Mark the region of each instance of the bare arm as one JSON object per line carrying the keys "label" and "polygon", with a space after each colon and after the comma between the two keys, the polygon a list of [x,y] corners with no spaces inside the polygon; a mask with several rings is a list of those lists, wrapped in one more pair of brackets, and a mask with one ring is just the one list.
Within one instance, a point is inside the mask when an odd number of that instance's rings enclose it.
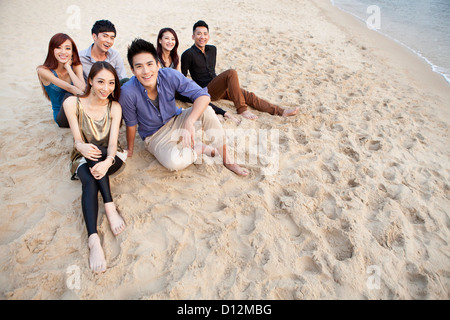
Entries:
{"label": "bare arm", "polygon": [[84,143],[81,135],[76,113],[76,97],[69,97],[64,101],[63,105],[64,111],[67,117],[72,134],[73,135],[75,148],[86,158],[94,161],[101,157],[101,152],[95,145],[88,143]]}
{"label": "bare arm", "polygon": [[47,84],[52,83],[54,84],[60,88],[65,90],[75,95],[84,93],[84,90],[82,90],[75,86],[55,76],[49,69],[42,67],[41,67],[37,70],[40,81],[45,85],[49,85]]}
{"label": "bare arm", "polygon": [[176,68],[177,71],[182,72],[181,69],[181,60],[180,60]]}
{"label": "bare arm", "polygon": [[119,133],[121,119],[122,113],[119,103],[113,101],[111,108],[111,126],[109,139],[108,143],[107,156],[105,160],[99,162],[91,168],[91,172],[93,176],[97,179],[101,179],[105,175],[109,169],[114,163],[117,150],[117,145]]}
{"label": "bare arm", "polygon": [[127,125],[126,132],[127,147],[128,153],[128,157],[132,157],[133,154],[134,144],[136,133],[136,131],[137,125],[129,127]]}
{"label": "bare arm", "polygon": [[74,86],[84,92],[86,87],[86,84],[84,80],[82,65],[81,64],[73,67],[68,63],[66,63],[64,67],[65,67]]}
{"label": "bare arm", "polygon": [[194,143],[195,131],[194,124],[205,110],[208,106],[210,102],[210,96],[199,96],[193,103],[192,110],[190,114],[185,121],[182,139],[183,145],[185,147],[193,147]]}
{"label": "bare arm", "polygon": [[120,125],[122,117],[122,110],[118,102],[113,102],[111,111],[111,115],[112,121],[109,140],[108,149],[108,157],[111,156],[114,158],[116,154],[117,150],[117,145],[119,134]]}

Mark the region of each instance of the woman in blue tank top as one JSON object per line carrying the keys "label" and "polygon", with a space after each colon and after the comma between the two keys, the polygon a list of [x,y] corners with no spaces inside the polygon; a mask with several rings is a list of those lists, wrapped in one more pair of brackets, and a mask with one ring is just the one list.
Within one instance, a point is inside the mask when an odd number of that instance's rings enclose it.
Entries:
{"label": "woman in blue tank top", "polygon": [[84,79],[82,67],[76,46],[73,40],[67,34],[59,33],[51,38],[48,49],[47,57],[43,65],[39,66],[37,69],[38,76],[45,96],[51,101],[53,112],[53,120],[61,127],[69,127],[64,111],[61,107],[66,96],[73,95],[83,94],[86,86]]}

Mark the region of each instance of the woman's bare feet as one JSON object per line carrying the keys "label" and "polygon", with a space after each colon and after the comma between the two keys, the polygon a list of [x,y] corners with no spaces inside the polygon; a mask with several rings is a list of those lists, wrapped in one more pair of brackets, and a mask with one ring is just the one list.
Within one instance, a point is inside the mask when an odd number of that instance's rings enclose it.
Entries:
{"label": "woman's bare feet", "polygon": [[299,109],[298,107],[291,109],[287,109],[283,112],[282,116],[287,117],[295,115],[298,113]]}
{"label": "woman's bare feet", "polygon": [[96,233],[89,235],[88,241],[88,245],[90,250],[89,263],[91,270],[96,273],[102,273],[106,271],[106,261],[99,237],[97,233]]}
{"label": "woman's bare feet", "polygon": [[108,202],[110,203],[105,203],[105,207],[106,215],[110,225],[111,230],[115,236],[119,235],[125,228],[125,223],[123,219],[119,214],[115,206],[114,202]]}
{"label": "woman's bare feet", "polygon": [[230,170],[238,175],[243,176],[247,176],[249,173],[250,172],[246,169],[241,167],[237,164],[233,163],[232,164],[228,164],[224,163],[224,166]]}
{"label": "woman's bare feet", "polygon": [[253,120],[258,119],[258,116],[257,116],[250,111],[248,110],[247,110],[240,114],[241,116],[250,120]]}

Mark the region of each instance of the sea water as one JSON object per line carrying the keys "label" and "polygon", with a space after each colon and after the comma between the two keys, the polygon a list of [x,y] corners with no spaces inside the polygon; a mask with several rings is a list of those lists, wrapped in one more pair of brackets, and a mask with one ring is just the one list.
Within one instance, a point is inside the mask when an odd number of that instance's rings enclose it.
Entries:
{"label": "sea water", "polygon": [[374,29],[411,50],[429,63],[434,71],[440,74],[450,83],[450,0],[330,0],[333,5],[346,12],[365,22],[368,28]]}

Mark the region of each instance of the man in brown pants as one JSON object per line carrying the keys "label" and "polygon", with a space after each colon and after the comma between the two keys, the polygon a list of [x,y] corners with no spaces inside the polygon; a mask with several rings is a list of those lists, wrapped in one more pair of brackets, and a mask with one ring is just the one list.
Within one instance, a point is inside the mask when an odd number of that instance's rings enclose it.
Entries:
{"label": "man in brown pants", "polygon": [[189,70],[192,79],[203,88],[207,87],[209,93],[212,101],[223,99],[232,101],[237,109],[237,113],[248,119],[257,119],[257,116],[247,109],[247,105],[252,107],[259,111],[281,116],[292,116],[298,113],[298,108],[290,109],[284,109],[258,97],[254,93],[246,91],[240,87],[238,74],[235,70],[230,69],[216,76],[215,70],[217,50],[215,46],[207,45],[209,38],[209,30],[208,26],[204,21],[200,20],[193,25],[193,35],[194,45],[183,53],[181,57],[181,68],[182,72],[186,77]]}

